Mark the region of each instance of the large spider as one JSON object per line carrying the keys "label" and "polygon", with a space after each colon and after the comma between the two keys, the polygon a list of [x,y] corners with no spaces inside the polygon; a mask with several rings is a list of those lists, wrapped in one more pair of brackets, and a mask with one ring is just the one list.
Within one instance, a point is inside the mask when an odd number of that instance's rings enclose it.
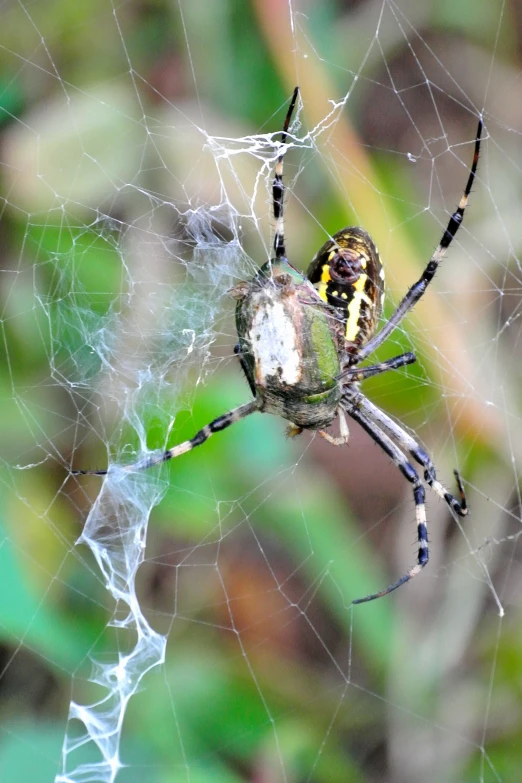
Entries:
{"label": "large spider", "polygon": [[[289,434],[296,435],[306,429],[317,431],[334,445],[342,445],[348,441],[346,414],[359,423],[376,443],[386,452],[412,486],[415,504],[418,544],[417,562],[399,579],[381,591],[353,601],[358,604],[386,595],[416,576],[429,560],[424,487],[420,477],[406,455],[410,455],[424,469],[424,480],[460,517],[469,513],[460,474],[455,473],[460,499],[453,496],[438,480],[430,457],[407,432],[361,393],[359,383],[369,377],[413,363],[417,357],[409,352],[380,363],[359,368],[359,364],[380,346],[424,294],[461,224],[477,169],[483,123],[479,118],[472,164],[464,193],[436,249],[419,279],[408,291],[390,318],[375,335],[375,330],[380,316],[384,291],[384,273],[377,249],[369,235],[360,227],[346,227],[327,241],[315,256],[305,276],[290,265],[286,257],[283,216],[283,164],[288,130],[299,92],[296,86],[284,123],[273,183],[273,209],[275,224],[274,257],[262,266],[251,281],[238,284],[231,293],[237,299],[236,320],[239,341],[235,350],[253,395],[252,400],[213,420],[187,441],[126,468],[130,470],[150,468],[202,445],[209,437],[257,411],[279,415],[290,421]],[[338,417],[341,437],[333,437],[324,430]],[[78,470],[75,474],[105,475],[107,471]]]}

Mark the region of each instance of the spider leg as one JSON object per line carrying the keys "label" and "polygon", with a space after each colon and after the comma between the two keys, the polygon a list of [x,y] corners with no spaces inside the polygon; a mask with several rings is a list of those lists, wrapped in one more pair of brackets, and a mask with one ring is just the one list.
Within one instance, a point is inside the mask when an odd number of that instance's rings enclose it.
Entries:
{"label": "spider leg", "polygon": [[[200,430],[190,439],[156,456],[153,455],[132,465],[125,467],[126,471],[144,470],[177,457],[203,444],[214,434],[223,430],[253,413],[259,409],[259,402],[255,399],[215,419]],[[107,475],[109,470],[79,470],[71,471],[71,475]]]}
{"label": "spider leg", "polygon": [[392,358],[378,364],[360,368],[349,368],[342,372],[337,378],[337,380],[344,380],[346,384],[356,383],[390,370],[395,370],[412,363],[416,362],[416,357],[412,351]]}
{"label": "spider leg", "polygon": [[357,404],[351,404],[347,409],[347,413],[359,423],[371,437],[393,461],[407,480],[413,485],[413,493],[415,504],[417,531],[418,546],[417,563],[406,572],[402,577],[379,592],[352,601],[353,604],[364,603],[387,595],[415,577],[425,566],[428,562],[429,556],[427,526],[425,504],[425,491],[420,478],[415,469],[389,436],[379,429],[378,425],[363,413]]}
{"label": "spider leg", "polygon": [[478,123],[473,160],[465,189],[462,197],[456,210],[452,215],[444,232],[440,242],[427,265],[421,277],[408,291],[393,314],[383,327],[358,353],[358,361],[362,361],[376,349],[380,346],[424,294],[447,250],[455,236],[462,222],[468,199],[476,174],[480,148],[480,143],[483,125],[481,116]]}
{"label": "spider leg", "polygon": [[349,440],[349,430],[344,409],[340,406],[338,410],[340,432],[340,436],[336,437],[323,430],[318,430],[319,434],[320,435],[331,444],[335,446],[342,446],[347,444]]}
{"label": "spider leg", "polygon": [[240,344],[239,343],[234,346],[234,354],[237,356],[244,374],[246,378],[253,396],[255,398],[257,393],[255,386],[251,380],[246,361],[242,353]]}
{"label": "spider leg", "polygon": [[296,87],[293,93],[283,127],[281,142],[282,149],[276,161],[275,171],[272,189],[273,193],[273,213],[275,222],[274,231],[274,251],[276,259],[283,258],[286,256],[284,233],[283,203],[284,199],[283,170],[283,160],[286,149],[285,145],[289,125],[297,100],[300,88]]}
{"label": "spider leg", "polygon": [[437,495],[446,502],[449,507],[461,517],[466,516],[469,512],[462,482],[458,471],[454,471],[459,492],[460,500],[454,497],[437,478],[435,468],[429,456],[407,432],[384,412],[358,392],[352,400],[356,399],[356,405],[361,408],[371,421],[381,428],[397,442],[401,449],[408,451],[411,455],[424,469],[424,478],[426,482]]}

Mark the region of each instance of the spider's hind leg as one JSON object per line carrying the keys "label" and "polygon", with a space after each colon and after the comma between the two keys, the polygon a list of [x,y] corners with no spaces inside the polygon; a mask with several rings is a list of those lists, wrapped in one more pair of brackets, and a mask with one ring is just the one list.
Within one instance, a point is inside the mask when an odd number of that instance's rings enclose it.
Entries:
{"label": "spider's hind leg", "polygon": [[381,428],[397,441],[401,449],[408,451],[418,464],[424,468],[424,479],[433,491],[457,514],[462,517],[468,515],[469,511],[462,481],[459,473],[454,471],[457,483],[460,500],[453,496],[437,478],[435,468],[430,457],[405,430],[379,408],[362,396],[358,401],[367,416]]}
{"label": "spider's hind leg", "polygon": [[464,487],[459,473],[455,468],[454,473],[460,498],[460,501],[451,494],[437,478],[435,468],[429,456],[421,449],[418,446],[415,450],[411,450],[412,456],[425,468],[424,473],[424,478],[427,484],[432,488],[435,493],[439,495],[455,513],[462,517],[467,516],[469,512]]}
{"label": "spider's hind leg", "polygon": [[427,525],[425,503],[425,491],[418,473],[395,443],[367,416],[360,409],[357,403],[351,403],[347,410],[348,414],[357,421],[370,436],[394,462],[404,476],[413,486],[418,542],[417,563],[413,566],[399,579],[381,591],[353,601],[353,604],[364,603],[385,596],[418,575],[428,562],[429,558]]}
{"label": "spider's hind leg", "polygon": [[[127,471],[145,470],[182,455],[205,443],[212,435],[225,429],[244,418],[259,410],[259,401],[255,399],[218,417],[202,428],[191,438],[159,454],[154,454],[123,469]],[[108,469],[103,470],[77,470],[71,471],[71,475],[107,475]]]}
{"label": "spider's hind leg", "polygon": [[340,436],[336,437],[323,430],[318,431],[321,436],[331,444],[335,446],[342,446],[347,444],[349,440],[349,430],[344,409],[339,406],[338,412],[340,432]]}

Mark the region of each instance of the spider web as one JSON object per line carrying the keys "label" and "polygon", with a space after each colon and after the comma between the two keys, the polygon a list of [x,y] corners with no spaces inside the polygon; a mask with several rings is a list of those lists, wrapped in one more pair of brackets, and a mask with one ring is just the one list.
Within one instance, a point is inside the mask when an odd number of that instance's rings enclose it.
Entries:
{"label": "spider web", "polygon": [[[519,410],[521,270],[518,256],[522,241],[520,170],[522,17],[515,3],[354,2],[349,4],[284,2],[114,3],[98,0],[88,4],[4,2],[2,93],[3,253],[0,293],[3,355],[2,541],[0,778],[11,781],[300,781],[511,781],[520,767],[520,505],[518,477],[522,439]],[[162,468],[133,473],[124,466],[187,439],[211,419],[250,399],[232,351],[236,338],[230,289],[270,257],[271,178],[287,102],[295,83],[302,95],[285,159],[287,252],[292,263],[305,271],[318,246],[344,225],[362,225],[373,235],[386,268],[387,316],[426,264],[461,195],[471,163],[477,117],[486,123],[478,172],[463,225],[426,297],[377,354],[380,359],[415,350],[417,364],[364,383],[364,393],[420,438],[450,490],[453,466],[464,478],[472,515],[461,524],[431,492],[427,505],[431,560],[421,576],[391,596],[353,609],[351,601],[395,581],[415,560],[414,509],[410,485],[353,421],[349,446],[339,449],[307,434],[288,441],[284,422],[258,413]],[[107,478],[71,476],[71,470],[109,467]]]}

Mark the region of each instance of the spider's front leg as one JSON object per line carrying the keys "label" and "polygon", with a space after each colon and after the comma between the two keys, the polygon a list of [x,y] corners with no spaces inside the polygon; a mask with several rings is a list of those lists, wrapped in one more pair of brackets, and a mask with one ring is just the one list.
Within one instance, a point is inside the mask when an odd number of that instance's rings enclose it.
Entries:
{"label": "spider's front leg", "polygon": [[366,379],[390,370],[395,370],[416,362],[417,360],[414,352],[408,352],[387,360],[381,363],[360,368],[354,367],[350,367],[342,372],[337,380],[343,380],[345,384],[358,383]]}
{"label": "spider's front leg", "polygon": [[234,353],[237,357],[239,361],[242,370],[246,378],[253,396],[255,398],[257,394],[256,388],[251,376],[248,366],[244,357],[241,349],[241,345],[239,343],[234,346]]}
{"label": "spider's front leg", "polygon": [[415,305],[424,294],[428,286],[433,279],[437,270],[460,227],[462,223],[470,194],[475,178],[478,164],[483,124],[482,117],[479,117],[476,135],[473,159],[465,188],[457,208],[450,218],[439,244],[430,259],[420,278],[408,291],[390,318],[379,332],[372,337],[362,348],[359,353],[359,361],[363,360],[374,352],[397,327],[405,316]]}

